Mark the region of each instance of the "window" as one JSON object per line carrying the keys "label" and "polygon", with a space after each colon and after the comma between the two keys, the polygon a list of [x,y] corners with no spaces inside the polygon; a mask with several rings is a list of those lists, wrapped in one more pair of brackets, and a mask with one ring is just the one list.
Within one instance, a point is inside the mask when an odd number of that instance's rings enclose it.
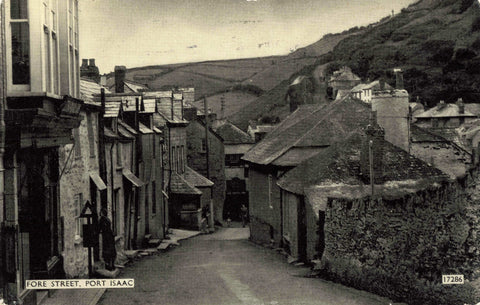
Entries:
{"label": "window", "polygon": [[180,163],[181,155],[180,148],[178,145],[176,148],[176,153],[175,168],[178,173],[181,173]]}
{"label": "window", "polygon": [[87,128],[89,145],[90,157],[95,157],[95,137],[93,129],[92,114],[87,114],[86,116],[87,124]]}
{"label": "window", "polygon": [[68,17],[68,29],[69,49],[69,53],[70,71],[69,75],[70,79],[70,95],[74,97],[79,97],[79,53],[78,30],[78,0],[69,0]]}
{"label": "window", "polygon": [[12,81],[12,85],[30,85],[30,47],[29,43],[30,39],[29,34],[29,30],[28,9],[27,0],[10,0],[10,17],[11,39],[11,49]]}
{"label": "window", "polygon": [[176,162],[175,163],[176,157],[176,147],[172,147],[172,151],[170,163],[171,163],[171,169],[172,171],[176,171],[176,166],[175,168]]}
{"label": "window", "polygon": [[156,202],[156,182],[154,181],[152,181],[152,215],[155,215],[157,211]]}
{"label": "window", "polygon": [[206,152],[206,142],[205,138],[202,138],[201,141],[201,148],[200,152]]}
{"label": "window", "polygon": [[58,53],[57,28],[57,20],[56,16],[57,6],[57,2],[53,0],[44,0],[43,5],[44,14],[43,15],[43,49],[43,77],[45,81],[45,91],[59,94],[59,84]]}
{"label": "window", "polygon": [[75,239],[82,238],[83,234],[83,229],[82,227],[84,223],[84,218],[80,218],[81,213],[83,208],[83,194],[81,193],[77,193],[79,194],[74,195],[74,205],[76,213],[76,220],[75,235]]}
{"label": "window", "polygon": [[180,163],[180,172],[183,173],[185,172],[185,161],[184,150],[184,146],[182,146],[184,145],[180,146],[179,163]]}
{"label": "window", "polygon": [[225,165],[228,166],[237,166],[241,165],[241,160],[242,154],[229,154],[225,155]]}

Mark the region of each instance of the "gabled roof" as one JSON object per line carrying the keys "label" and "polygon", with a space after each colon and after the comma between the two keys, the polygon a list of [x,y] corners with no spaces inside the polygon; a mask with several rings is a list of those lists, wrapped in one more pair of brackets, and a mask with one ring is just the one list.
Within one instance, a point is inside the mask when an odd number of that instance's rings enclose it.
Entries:
{"label": "gabled roof", "polygon": [[98,84],[92,80],[84,78],[80,78],[80,89],[81,99],[87,104],[96,105],[94,106],[99,106],[101,105],[100,101],[98,97],[95,97],[96,94],[100,94],[102,88],[105,89],[105,93],[110,93],[110,91],[106,88]]}
{"label": "gabled roof", "polygon": [[[360,158],[363,136],[360,132],[355,132],[349,136],[346,140],[340,141],[323,150],[311,158],[303,162],[288,172],[278,181],[278,185],[283,189],[296,194],[304,194],[305,189],[314,186],[344,185],[355,186],[365,186],[368,192],[368,184],[364,184],[360,169]],[[438,169],[411,155],[405,151],[384,140],[380,142],[383,147],[383,180],[385,184],[401,181],[407,181],[410,187],[414,186],[419,187],[439,181],[447,180],[448,176]]]}
{"label": "gabled roof", "polygon": [[177,173],[176,172],[172,172],[170,184],[170,188],[171,192],[176,194],[197,195],[201,195],[202,193],[200,190],[190,183],[183,177]]}
{"label": "gabled roof", "polygon": [[334,101],[328,104],[322,104],[302,105],[294,112],[282,121],[274,130],[267,134],[265,138],[257,144],[244,155],[243,159],[253,163],[265,165],[270,164],[289,150],[294,147],[318,147],[330,145],[341,140],[351,133],[367,125],[370,114],[370,106],[358,100],[347,97],[343,99]]}
{"label": "gabled roof", "polygon": [[186,181],[187,181],[192,185],[196,187],[210,187],[214,185],[214,183],[191,168],[187,166],[185,166],[185,171],[184,176]]}
{"label": "gabled roof", "polygon": [[223,139],[224,144],[253,144],[254,140],[246,133],[242,130],[227,120],[218,120],[212,127],[215,132]]}
{"label": "gabled roof", "polygon": [[141,92],[149,89],[146,85],[142,84],[129,80],[124,80],[124,85],[130,89],[131,91],[136,92]]}
{"label": "gabled roof", "polygon": [[437,118],[460,117],[476,117],[475,115],[465,110],[463,114],[459,113],[459,109],[458,105],[450,103],[446,104],[441,103],[436,106],[420,114],[415,116],[417,119],[428,118]]}

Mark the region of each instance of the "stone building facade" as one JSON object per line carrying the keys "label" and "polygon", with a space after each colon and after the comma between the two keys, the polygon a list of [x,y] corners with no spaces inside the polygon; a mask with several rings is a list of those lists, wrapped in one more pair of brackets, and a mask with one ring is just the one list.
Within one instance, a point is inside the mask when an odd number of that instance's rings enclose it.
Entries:
{"label": "stone building facade", "polygon": [[[223,221],[223,209],[225,198],[226,183],[225,174],[225,149],[223,143],[223,139],[212,129],[208,127],[208,151],[207,151],[205,135],[205,124],[198,118],[190,120],[186,129],[187,157],[187,165],[213,182],[212,192],[212,196],[215,220],[219,221]],[[208,172],[207,170],[208,163]]]}

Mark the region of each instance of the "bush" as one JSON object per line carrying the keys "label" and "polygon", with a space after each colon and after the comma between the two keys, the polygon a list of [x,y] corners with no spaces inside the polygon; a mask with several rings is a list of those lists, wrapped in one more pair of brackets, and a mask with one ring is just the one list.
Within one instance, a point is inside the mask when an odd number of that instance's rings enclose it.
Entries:
{"label": "bush", "polygon": [[478,38],[472,43],[471,47],[475,49],[480,50],[480,37]]}
{"label": "bush", "polygon": [[452,57],[454,53],[454,48],[452,47],[442,47],[430,58],[432,61],[440,63],[447,63]]}
{"label": "bush", "polygon": [[476,52],[470,49],[466,48],[460,48],[456,51],[455,55],[455,59],[461,61],[465,60],[469,60],[477,56]]}
{"label": "bush", "polygon": [[480,29],[480,17],[478,17],[472,22],[471,31],[474,32],[479,31]]}
{"label": "bush", "polygon": [[462,13],[467,10],[467,9],[471,7],[475,0],[462,0],[460,5],[459,12],[460,13]]}

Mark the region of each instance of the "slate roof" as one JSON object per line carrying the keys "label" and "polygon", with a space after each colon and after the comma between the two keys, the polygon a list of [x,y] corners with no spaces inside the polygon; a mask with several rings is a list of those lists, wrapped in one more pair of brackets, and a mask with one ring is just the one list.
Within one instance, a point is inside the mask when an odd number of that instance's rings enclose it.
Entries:
{"label": "slate roof", "polygon": [[143,101],[143,111],[140,111],[140,113],[154,113],[156,109],[156,100],[153,98],[144,98]]}
{"label": "slate roof", "polygon": [[176,194],[197,195],[201,195],[202,193],[200,190],[190,183],[183,177],[177,173],[176,172],[172,172],[170,184],[170,188],[171,192]]}
{"label": "slate roof", "polygon": [[278,158],[294,147],[324,147],[343,139],[349,134],[364,127],[368,124],[371,110],[369,105],[355,99],[346,96],[344,99],[334,101],[328,104],[322,104],[302,105],[285,119],[261,141],[258,143],[244,155],[243,159],[253,163],[265,165],[270,164]]}
{"label": "slate roof", "polygon": [[87,104],[89,104],[97,106],[101,106],[100,100],[99,97],[95,97],[94,95],[98,94],[98,96],[101,92],[102,87],[103,88],[105,89],[105,93],[110,93],[110,91],[106,88],[89,79],[81,78],[80,81],[80,89],[81,99]]}
{"label": "slate roof", "polygon": [[223,139],[224,144],[253,144],[254,140],[245,132],[227,120],[219,120],[212,127],[215,132]]}
{"label": "slate roof", "polygon": [[410,136],[412,142],[449,142],[444,138],[439,136],[433,133],[428,131],[428,130],[412,124],[410,130],[411,133]]}
{"label": "slate roof", "polygon": [[[360,152],[362,145],[363,136],[359,131],[351,135],[345,140],[338,142],[323,150],[311,158],[303,162],[296,167],[285,174],[277,183],[280,187],[290,192],[303,195],[306,188],[321,185],[325,186],[334,185],[350,185],[359,186],[366,185],[368,190],[368,183],[364,184],[360,171]],[[416,182],[421,181],[423,182],[416,187],[420,187],[430,183],[447,180],[448,176],[438,169],[411,155],[405,151],[384,140],[382,143],[384,150],[383,160],[384,174],[384,184],[401,181]]]}
{"label": "slate roof", "polygon": [[196,187],[210,187],[214,185],[214,183],[191,168],[187,166],[185,166],[185,171],[184,176],[186,181],[187,181],[192,185]]}
{"label": "slate roof", "polygon": [[141,92],[149,89],[148,87],[142,84],[134,82],[135,81],[128,80],[124,80],[124,85],[128,87],[128,88],[134,92]]}
{"label": "slate roof", "polygon": [[[359,92],[363,90],[369,90],[367,89],[376,90],[380,90],[380,83],[379,79],[374,81],[367,84],[360,84],[354,87],[351,91],[352,92]],[[385,83],[384,86],[384,90],[394,90],[394,88],[387,83]]]}
{"label": "slate roof", "polygon": [[119,116],[119,114],[121,107],[121,100],[106,100],[105,105],[105,112],[104,117],[113,117],[115,118]]}
{"label": "slate roof", "polygon": [[460,117],[475,117],[475,115],[465,110],[463,114],[459,114],[459,109],[458,105],[450,103],[448,104],[441,104],[441,103],[436,106],[420,114],[415,116],[417,119],[428,118],[437,118]]}

